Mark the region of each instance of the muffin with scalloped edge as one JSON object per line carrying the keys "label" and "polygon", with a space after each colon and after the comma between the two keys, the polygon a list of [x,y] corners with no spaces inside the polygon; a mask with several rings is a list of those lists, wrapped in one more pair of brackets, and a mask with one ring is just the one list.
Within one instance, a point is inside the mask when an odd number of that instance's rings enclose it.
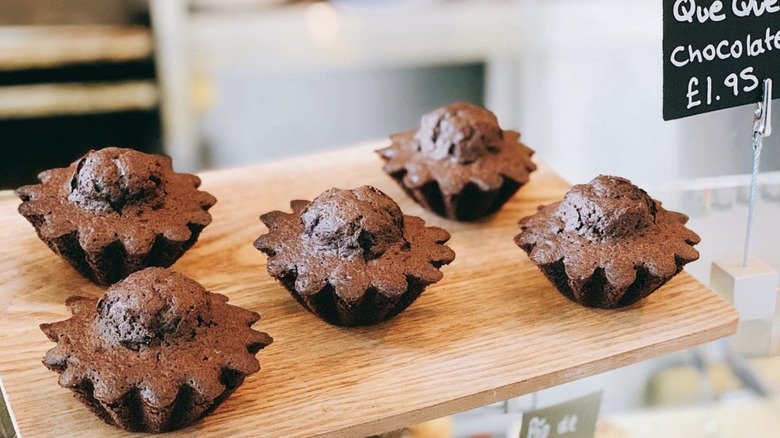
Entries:
{"label": "muffin with scalloped edge", "polygon": [[269,274],[280,281],[296,300],[309,311],[331,324],[345,326],[373,325],[397,315],[417,299],[426,287],[441,280],[443,276],[439,268],[454,261],[455,254],[445,243],[450,239],[449,233],[441,228],[427,227],[422,219],[404,214],[392,199],[374,187],[364,186],[352,190],[330,189],[312,201],[291,201],[292,214],[275,210],[260,217],[270,231],[256,240],[255,247],[268,256],[267,269]]}
{"label": "muffin with scalloped edge", "polygon": [[520,134],[515,131],[501,129],[495,115],[487,109],[467,103],[456,103],[438,109],[423,116],[419,130],[391,135],[391,146],[376,151],[386,161],[383,170],[390,176],[416,201],[427,209],[446,218],[464,221],[479,219],[498,211],[529,179],[530,173],[537,169],[531,158],[534,152],[520,141]]}
{"label": "muffin with scalloped edge", "polygon": [[217,202],[213,196],[198,189],[201,182],[198,176],[173,172],[170,157],[143,153],[130,149],[112,147],[90,152],[66,168],[58,168],[45,171],[39,175],[40,184],[24,186],[17,189],[17,194],[23,201],[18,210],[34,227],[40,239],[84,276],[101,285],[109,285],[136,271],[152,266],[169,267],[196,242],[200,233],[212,220],[208,210]]}
{"label": "muffin with scalloped edge", "polygon": [[269,335],[250,328],[260,317],[258,313],[228,304],[226,296],[206,291],[199,283],[171,270],[162,268],[149,268],[132,274],[109,288],[101,299],[74,296],[65,301],[73,317],[63,321],[41,325],[41,329],[56,346],[47,352],[43,362],[46,367],[59,373],[59,385],[74,392],[75,397],[107,423],[129,431],[159,433],[183,428],[212,412],[240,386],[246,377],[259,371],[260,365],[254,354],[273,342]]}
{"label": "muffin with scalloped edge", "polygon": [[623,178],[601,175],[587,184],[575,185],[560,202],[540,207],[537,213],[519,221],[521,232],[514,240],[561,293],[571,300],[588,307],[613,308],[628,306],[648,296],[680,272],[686,264],[699,259],[699,252],[693,247],[700,242],[699,236],[685,226],[688,219],[684,214],[666,210],[643,190]]}

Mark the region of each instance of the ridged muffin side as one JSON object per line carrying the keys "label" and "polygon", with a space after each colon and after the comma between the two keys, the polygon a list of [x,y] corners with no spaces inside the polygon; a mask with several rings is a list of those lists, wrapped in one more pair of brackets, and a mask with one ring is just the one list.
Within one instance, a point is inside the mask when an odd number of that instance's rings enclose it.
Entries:
{"label": "ridged muffin side", "polygon": [[48,170],[39,174],[40,184],[19,187],[16,192],[22,201],[18,210],[34,227],[39,238],[54,252],[62,257],[81,274],[97,284],[110,285],[134,272],[147,267],[168,267],[194,245],[203,229],[212,222],[208,210],[217,202],[213,196],[198,189],[202,181],[195,175],[174,173],[170,158],[121,148],[107,148],[97,151],[91,151],[68,167]]}
{"label": "ridged muffin side", "polygon": [[688,218],[683,214],[666,210],[643,190],[623,178],[601,175],[588,184],[576,185],[567,193],[563,201],[540,207],[537,213],[519,221],[521,232],[514,240],[561,293],[571,300],[588,307],[613,308],[628,306],[648,296],[680,272],[686,264],[698,259],[699,253],[693,247],[700,242],[699,236],[685,226]]}
{"label": "ridged muffin side", "polygon": [[214,410],[240,386],[246,377],[259,371],[260,367],[255,354],[272,342],[271,336],[250,328],[260,318],[257,313],[227,304],[227,297],[207,291],[195,281],[168,269],[149,268],[135,273],[111,287],[101,299],[74,296],[65,302],[73,317],[63,321],[41,325],[42,332],[57,345],[47,352],[43,362],[46,367],[58,373],[60,386],[72,390],[77,399],[108,424],[134,432],[160,433],[186,427]]}
{"label": "ridged muffin side", "polygon": [[455,254],[445,243],[450,239],[449,233],[441,228],[427,227],[421,218],[405,215],[391,198],[373,187],[366,186],[351,190],[330,189],[312,201],[291,201],[292,214],[275,210],[260,217],[270,231],[256,240],[255,247],[268,256],[267,270],[270,275],[279,280],[302,306],[328,323],[343,326],[373,325],[399,314],[418,298],[426,287],[443,279],[440,267],[453,261]]}

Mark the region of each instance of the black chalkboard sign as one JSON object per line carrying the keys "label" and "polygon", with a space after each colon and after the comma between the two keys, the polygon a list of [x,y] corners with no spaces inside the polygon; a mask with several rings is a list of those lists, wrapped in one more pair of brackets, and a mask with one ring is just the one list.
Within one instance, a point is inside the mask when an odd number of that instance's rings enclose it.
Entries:
{"label": "black chalkboard sign", "polygon": [[[761,101],[763,79],[772,78],[775,83],[780,82],[780,0],[663,0],[663,72],[664,76],[663,115],[664,120],[671,120],[698,114]],[[773,99],[780,98],[780,86],[774,86]]]}

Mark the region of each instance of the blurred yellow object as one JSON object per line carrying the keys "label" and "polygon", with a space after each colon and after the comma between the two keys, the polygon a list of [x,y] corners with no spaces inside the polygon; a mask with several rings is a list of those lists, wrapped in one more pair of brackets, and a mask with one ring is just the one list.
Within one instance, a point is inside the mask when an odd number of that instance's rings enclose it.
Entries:
{"label": "blurred yellow object", "polygon": [[213,81],[204,76],[198,76],[196,75],[193,80],[191,91],[192,95],[192,102],[195,109],[198,113],[207,113],[213,105],[215,101]]}
{"label": "blurred yellow object", "polygon": [[[666,405],[677,405],[698,403],[704,401],[705,390],[699,373],[693,367],[674,367],[659,373],[650,380],[648,388],[648,400],[649,404]],[[714,397],[719,397],[726,392],[742,389],[742,384],[738,378],[734,376],[728,366],[724,364],[708,365],[708,371]],[[749,361],[754,370],[759,373],[771,388],[780,388],[780,356],[760,359],[754,359]]]}
{"label": "blurred yellow object", "polygon": [[375,438],[449,438],[453,436],[452,429],[452,424],[451,417],[442,417],[437,419],[422,423],[399,430],[382,434]]}
{"label": "blurred yellow object", "polygon": [[597,424],[596,429],[594,433],[594,438],[631,438],[631,435],[623,429],[613,424],[603,421],[599,421]]}
{"label": "blurred yellow object", "polygon": [[414,438],[448,438],[453,436],[452,429],[452,424],[451,417],[444,417],[438,419],[429,421],[421,424],[409,427],[408,429]]}
{"label": "blurred yellow object", "polygon": [[780,429],[780,398],[761,400],[685,408],[676,407],[668,409],[637,412],[606,417],[601,421],[616,431],[621,431],[622,435],[604,435],[596,434],[595,438],[707,438],[711,437],[724,438],[741,438],[778,437]]}
{"label": "blurred yellow object", "polygon": [[314,44],[319,47],[327,47],[335,43],[339,35],[340,23],[339,16],[334,7],[328,3],[313,3],[307,7],[304,15],[305,27],[307,33]]}

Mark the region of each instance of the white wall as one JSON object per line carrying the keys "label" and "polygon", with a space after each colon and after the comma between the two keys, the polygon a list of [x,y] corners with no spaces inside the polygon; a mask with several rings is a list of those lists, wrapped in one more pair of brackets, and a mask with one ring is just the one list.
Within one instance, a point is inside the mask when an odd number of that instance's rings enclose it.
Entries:
{"label": "white wall", "polygon": [[[520,113],[518,124],[525,134],[525,138],[553,168],[574,183],[587,181],[602,172],[625,176],[644,187],[695,177],[747,173],[751,164],[750,134],[753,107],[749,106],[668,122],[662,121],[662,55],[661,0],[602,0],[588,1],[574,0],[552,1],[531,0],[520,3],[525,6],[524,47],[519,78]],[[780,134],[766,139],[762,169],[780,169]],[[775,111],[774,124],[780,124],[780,113]]]}

